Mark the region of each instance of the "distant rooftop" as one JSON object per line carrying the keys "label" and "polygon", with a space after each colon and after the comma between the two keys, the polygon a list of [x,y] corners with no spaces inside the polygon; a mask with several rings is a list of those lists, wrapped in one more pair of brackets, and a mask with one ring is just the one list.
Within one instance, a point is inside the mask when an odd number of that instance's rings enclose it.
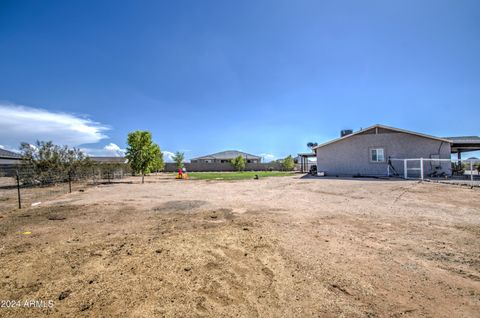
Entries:
{"label": "distant rooftop", "polygon": [[4,149],[0,149],[0,158],[5,159],[21,159],[22,157],[21,155],[15,152],[9,151]]}
{"label": "distant rooftop", "polygon": [[192,160],[207,159],[212,159],[227,160],[235,158],[239,156],[241,156],[247,159],[256,159],[260,160],[262,158],[259,156],[257,156],[243,152],[234,150],[226,150],[228,151],[224,151],[208,155],[190,159]]}

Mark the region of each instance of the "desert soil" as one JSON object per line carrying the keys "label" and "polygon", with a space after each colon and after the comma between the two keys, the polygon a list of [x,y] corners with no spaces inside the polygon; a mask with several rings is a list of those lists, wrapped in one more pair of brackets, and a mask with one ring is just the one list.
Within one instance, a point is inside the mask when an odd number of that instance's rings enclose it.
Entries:
{"label": "desert soil", "polygon": [[[83,192],[64,194],[34,207],[2,211],[0,215],[0,283],[1,317],[345,317],[480,317],[480,190],[450,185],[404,181],[307,179],[297,176],[238,181],[179,181],[167,176],[154,176],[143,185],[131,177],[132,184],[124,183],[85,188]],[[22,301],[19,306],[5,309],[8,300]],[[25,306],[24,301],[37,300],[37,306]],[[53,301],[52,308],[41,304],[49,300]]]}

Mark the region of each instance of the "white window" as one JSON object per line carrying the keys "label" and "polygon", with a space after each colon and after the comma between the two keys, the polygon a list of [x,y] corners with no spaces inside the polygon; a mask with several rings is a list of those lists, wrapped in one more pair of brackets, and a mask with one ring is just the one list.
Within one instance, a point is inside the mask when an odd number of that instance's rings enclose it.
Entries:
{"label": "white window", "polygon": [[370,150],[370,160],[373,162],[384,162],[385,160],[384,148],[373,148],[371,149]]}

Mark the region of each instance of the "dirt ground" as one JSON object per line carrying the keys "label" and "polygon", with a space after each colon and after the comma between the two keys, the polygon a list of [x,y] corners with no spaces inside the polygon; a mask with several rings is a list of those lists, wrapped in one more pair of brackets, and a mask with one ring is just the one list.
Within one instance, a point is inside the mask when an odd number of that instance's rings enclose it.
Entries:
{"label": "dirt ground", "polygon": [[[6,211],[0,214],[0,283],[1,317],[282,317],[480,317],[480,189],[441,184],[398,181],[322,179],[305,179],[298,176],[239,181],[177,181],[166,175],[147,178],[147,184],[127,183],[89,187],[27,209]],[[19,305],[8,309],[6,300],[22,301]],[[37,305],[26,306],[24,301],[37,300]]]}

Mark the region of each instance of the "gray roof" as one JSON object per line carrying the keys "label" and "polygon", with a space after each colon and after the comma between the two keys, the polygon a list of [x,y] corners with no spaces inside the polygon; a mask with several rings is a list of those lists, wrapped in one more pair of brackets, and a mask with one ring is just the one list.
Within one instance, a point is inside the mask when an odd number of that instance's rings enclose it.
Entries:
{"label": "gray roof", "polygon": [[89,157],[93,162],[104,163],[126,163],[127,161],[127,159],[123,157],[108,157],[104,156],[106,157]]}
{"label": "gray roof", "polygon": [[314,157],[317,155],[313,152],[309,153],[299,153],[296,155],[303,157]]}
{"label": "gray roof", "polygon": [[259,156],[257,156],[243,152],[234,150],[227,150],[229,151],[224,151],[204,156],[190,159],[192,160],[205,159],[213,159],[228,160],[233,159],[239,156],[241,156],[247,159],[256,159],[260,160],[262,158]]}
{"label": "gray roof", "polygon": [[418,136],[431,139],[452,143],[452,141],[448,139],[444,138],[437,137],[421,133],[411,131],[397,128],[383,125],[379,124],[375,124],[375,125],[369,127],[338,138],[332,140],[311,148],[314,150],[339,141],[342,140],[347,139],[351,137],[365,132],[376,128],[380,128],[399,132]]}
{"label": "gray roof", "polygon": [[443,137],[446,139],[450,140],[455,143],[479,143],[480,141],[480,137],[478,136],[455,136],[453,137]]}
{"label": "gray roof", "polygon": [[20,159],[23,157],[20,154],[10,151],[3,149],[0,148],[0,158],[7,159]]}

